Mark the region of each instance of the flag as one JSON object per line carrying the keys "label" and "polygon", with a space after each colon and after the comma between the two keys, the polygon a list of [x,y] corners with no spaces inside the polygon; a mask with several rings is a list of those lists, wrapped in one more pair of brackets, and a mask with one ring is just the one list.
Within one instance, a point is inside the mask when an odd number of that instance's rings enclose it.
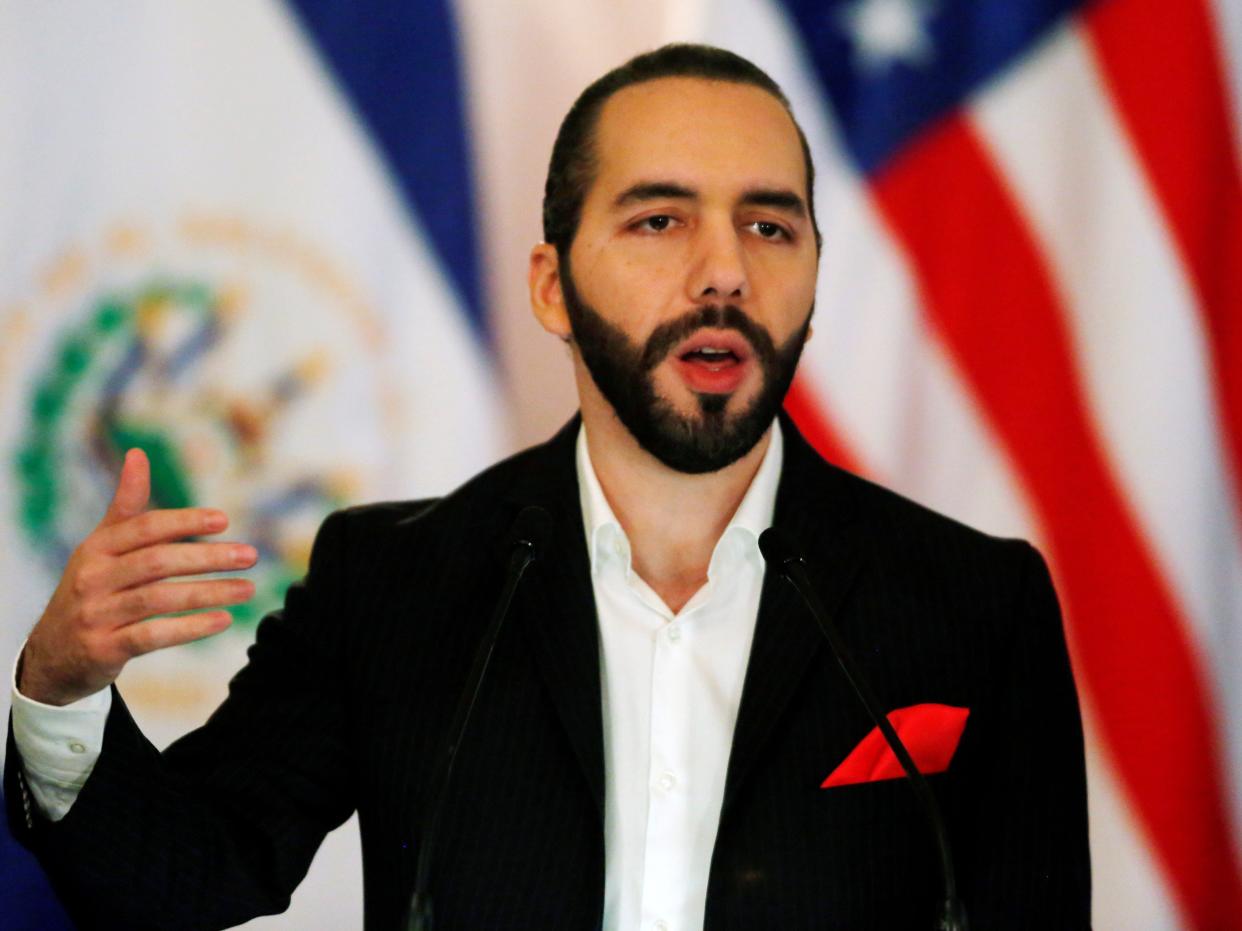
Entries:
{"label": "flag", "polygon": [[753,57],[784,85],[808,133],[821,175],[815,198],[824,237],[815,334],[788,405],[825,454],[977,527],[1033,539],[1050,560],[1060,595],[1087,724],[1096,926],[1103,928],[1242,929],[1242,875],[1237,848],[1242,817],[1242,484],[1242,186],[1239,182],[1238,16],[1204,0],[1168,4],[1138,0],[784,0],[768,3],[725,0],[711,4],[705,37]]}
{"label": "flag", "polygon": [[[440,495],[509,449],[479,277],[471,168],[449,7],[443,3],[382,3],[361,17],[351,4],[230,1],[208,4],[0,4],[0,419],[0,589],[7,594],[0,655],[7,670],[73,548],[104,513],[125,448],[141,445],[150,457],[156,506],[213,505],[231,514],[230,536],[254,543],[260,551],[256,600],[216,639],[136,660],[119,683],[148,735],[161,745],[206,718],[242,661],[258,619],[303,572],[317,525],[330,510],[358,501]],[[284,926],[337,928],[361,925],[360,858],[355,826],[330,837]],[[6,871],[0,914],[34,920],[23,889]]]}
{"label": "flag", "polygon": [[31,853],[18,845],[9,832],[6,824],[0,826],[0,903],[6,922],[5,927],[13,931],[72,931],[73,926],[56,899],[48,882]]}

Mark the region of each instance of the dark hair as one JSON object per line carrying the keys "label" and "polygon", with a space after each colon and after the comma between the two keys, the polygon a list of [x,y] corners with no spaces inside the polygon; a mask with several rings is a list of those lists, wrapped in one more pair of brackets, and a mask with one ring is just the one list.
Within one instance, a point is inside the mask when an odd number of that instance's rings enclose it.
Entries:
{"label": "dark hair", "polygon": [[579,225],[583,203],[597,171],[598,159],[594,147],[594,133],[602,107],[611,96],[625,87],[667,77],[693,77],[755,86],[771,94],[784,106],[797,130],[806,168],[807,205],[818,249],[821,240],[813,204],[814,167],[805,135],[793,115],[788,99],[768,74],[747,59],[726,50],[706,45],[680,43],[670,44],[638,56],[607,73],[587,87],[576,100],[562,121],[553,147],[546,180],[543,204],[543,239],[555,247],[562,260],[567,260],[569,249]]}

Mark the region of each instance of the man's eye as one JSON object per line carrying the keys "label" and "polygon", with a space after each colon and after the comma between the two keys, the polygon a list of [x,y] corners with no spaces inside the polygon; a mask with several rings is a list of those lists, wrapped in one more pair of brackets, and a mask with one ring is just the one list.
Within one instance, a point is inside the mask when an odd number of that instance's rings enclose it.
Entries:
{"label": "man's eye", "polygon": [[780,225],[776,223],[764,221],[756,221],[752,225],[756,232],[762,237],[766,239],[774,239],[789,238],[787,231]]}
{"label": "man's eye", "polygon": [[643,219],[637,224],[639,228],[650,230],[656,232],[661,232],[667,229],[673,222],[672,217],[665,215],[654,215]]}

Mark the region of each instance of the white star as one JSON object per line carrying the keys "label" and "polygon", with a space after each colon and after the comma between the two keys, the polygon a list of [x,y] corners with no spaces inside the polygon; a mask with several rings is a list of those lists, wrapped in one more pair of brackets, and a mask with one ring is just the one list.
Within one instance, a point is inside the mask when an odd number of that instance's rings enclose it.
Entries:
{"label": "white star", "polygon": [[843,29],[849,33],[862,70],[872,73],[885,70],[895,62],[905,62],[916,67],[926,65],[934,58],[935,50],[928,29],[926,20],[934,11],[928,0],[855,0],[838,14]]}

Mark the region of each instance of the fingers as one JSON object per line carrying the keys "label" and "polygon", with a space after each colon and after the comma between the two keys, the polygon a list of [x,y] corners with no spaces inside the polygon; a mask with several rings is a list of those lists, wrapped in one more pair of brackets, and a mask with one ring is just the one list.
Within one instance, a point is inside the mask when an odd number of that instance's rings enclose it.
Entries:
{"label": "fingers", "polygon": [[209,579],[175,583],[160,581],[166,578],[249,568],[258,557],[254,548],[243,544],[176,542],[185,538],[219,533],[228,527],[227,515],[217,509],[199,508],[147,511],[150,494],[150,464],[142,450],[128,450],[113,499],[98,527],[72,552],[61,580],[27,642],[22,683],[25,694],[63,704],[92,693],[114,681],[129,657],[217,633],[231,624],[231,616],[219,606],[245,602],[254,595],[255,585],[246,579]]}
{"label": "fingers", "polygon": [[121,633],[126,653],[132,657],[168,647],[179,645],[213,635],[227,629],[231,622],[231,617],[227,611],[220,610],[172,618],[158,618],[126,627]]}
{"label": "fingers", "polygon": [[217,579],[192,582],[167,582],[145,585],[119,592],[103,600],[89,622],[92,626],[116,628],[161,615],[243,603],[253,596],[255,589],[254,583],[245,579]]}
{"label": "fingers", "polygon": [[127,451],[123,464],[117,487],[109,507],[100,526],[110,525],[140,513],[146,508],[150,494],[150,473],[149,460],[143,450],[136,448]]}
{"label": "fingers", "polygon": [[208,508],[182,508],[184,509],[147,511],[113,523],[96,531],[92,536],[93,546],[110,555],[122,555],[139,549],[188,537],[219,533],[228,527],[228,517],[219,510]]}
{"label": "fingers", "polygon": [[142,548],[105,563],[106,578],[97,580],[113,592],[174,577],[247,569],[254,565],[258,556],[255,547],[239,543],[167,543]]}

